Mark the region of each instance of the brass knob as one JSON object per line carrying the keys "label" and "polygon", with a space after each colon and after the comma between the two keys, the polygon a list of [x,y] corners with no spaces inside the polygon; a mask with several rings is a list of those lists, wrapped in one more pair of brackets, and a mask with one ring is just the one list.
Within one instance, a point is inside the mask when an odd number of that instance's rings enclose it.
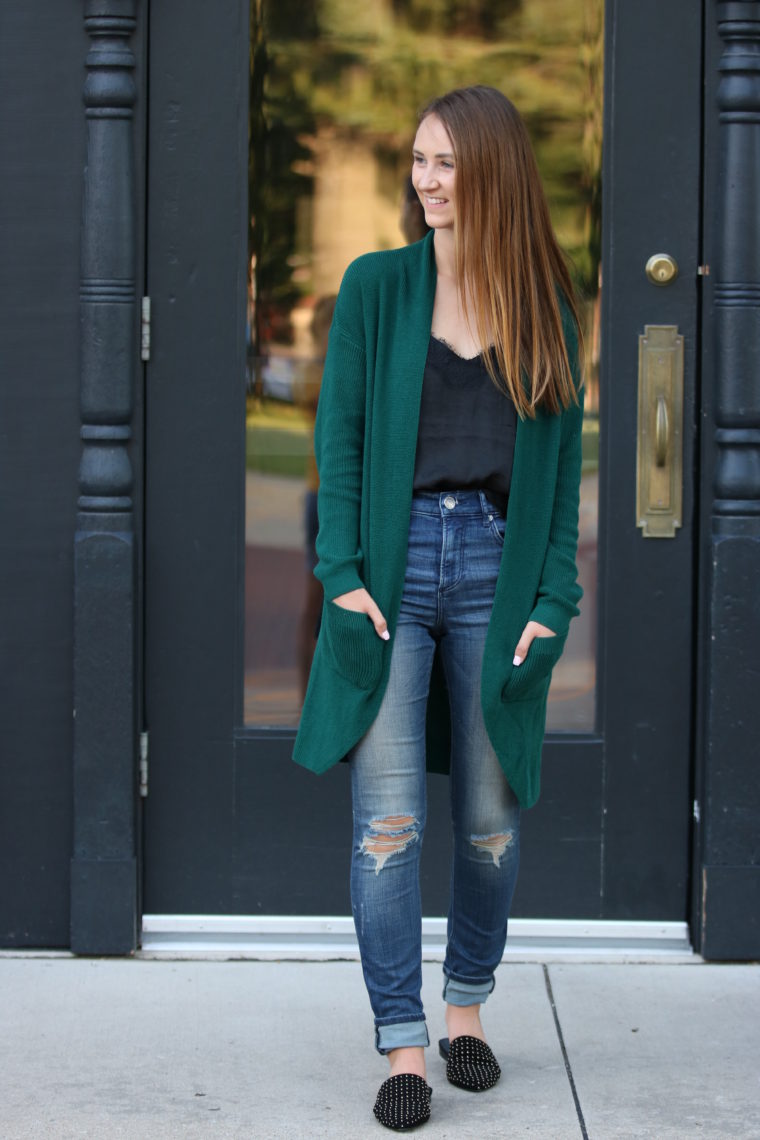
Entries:
{"label": "brass knob", "polygon": [[678,275],[678,265],[674,258],[666,253],[656,253],[649,258],[645,267],[646,274],[651,283],[660,286],[666,285],[673,281]]}

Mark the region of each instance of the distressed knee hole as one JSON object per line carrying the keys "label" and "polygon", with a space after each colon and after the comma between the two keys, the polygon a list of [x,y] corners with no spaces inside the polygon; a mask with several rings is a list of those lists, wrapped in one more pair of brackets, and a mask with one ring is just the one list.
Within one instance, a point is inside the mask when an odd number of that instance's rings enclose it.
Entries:
{"label": "distressed knee hole", "polygon": [[370,822],[370,829],[378,833],[393,834],[397,832],[401,829],[412,827],[417,823],[413,816],[405,815],[390,815],[381,820],[377,819]]}
{"label": "distressed knee hole", "polygon": [[471,836],[471,841],[474,847],[479,850],[485,851],[491,854],[494,865],[498,867],[503,856],[508,847],[513,843],[513,832],[508,832],[494,835]]}
{"label": "distressed knee hole", "polygon": [[391,856],[404,850],[413,842],[418,839],[416,828],[417,821],[412,815],[392,815],[384,818],[372,820],[369,826],[369,832],[362,840],[361,851],[375,859],[375,872],[377,875]]}

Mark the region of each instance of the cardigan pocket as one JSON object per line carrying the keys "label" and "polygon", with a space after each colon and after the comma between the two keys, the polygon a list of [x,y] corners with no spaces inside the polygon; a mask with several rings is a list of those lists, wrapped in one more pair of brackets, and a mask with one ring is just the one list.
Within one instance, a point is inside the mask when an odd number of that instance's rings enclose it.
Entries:
{"label": "cardigan pocket", "polygon": [[502,700],[511,701],[536,700],[548,687],[552,672],[563,651],[567,634],[548,637],[536,637],[531,644],[527,656],[520,666],[513,666],[510,674],[502,690]]}
{"label": "cardigan pocket", "polygon": [[371,621],[365,613],[349,610],[329,600],[324,606],[323,627],[330,659],[336,671],[348,681],[362,689],[369,689],[375,686],[381,675],[383,662],[383,650],[386,644],[377,634]]}

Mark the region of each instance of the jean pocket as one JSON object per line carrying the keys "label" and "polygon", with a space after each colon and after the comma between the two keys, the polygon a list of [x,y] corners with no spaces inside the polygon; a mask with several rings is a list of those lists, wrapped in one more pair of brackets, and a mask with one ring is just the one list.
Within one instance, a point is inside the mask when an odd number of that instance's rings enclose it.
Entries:
{"label": "jean pocket", "polygon": [[532,641],[526,657],[520,666],[513,666],[509,677],[502,690],[502,699],[506,701],[532,700],[542,695],[542,690],[547,689],[551,674],[563,651],[567,635],[556,635],[549,637],[537,637]]}
{"label": "jean pocket", "polygon": [[325,604],[323,615],[323,629],[332,663],[339,674],[359,688],[370,689],[377,683],[382,672],[383,660],[383,651],[387,643],[378,636],[372,623],[366,614],[344,608],[331,601]]}

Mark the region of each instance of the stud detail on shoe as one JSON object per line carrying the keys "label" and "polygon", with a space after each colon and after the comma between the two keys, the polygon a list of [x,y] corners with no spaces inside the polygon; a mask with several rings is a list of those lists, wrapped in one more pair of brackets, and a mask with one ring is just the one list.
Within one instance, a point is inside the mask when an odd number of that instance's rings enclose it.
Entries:
{"label": "stud detail on shoe", "polygon": [[430,1117],[430,1105],[432,1090],[422,1077],[416,1074],[404,1073],[387,1078],[380,1087],[374,1108],[374,1114],[380,1123],[394,1130],[406,1130],[414,1128],[428,1121]]}
{"label": "stud detail on shoe", "polygon": [[490,1047],[480,1039],[467,1035],[460,1035],[450,1042],[447,1038],[441,1039],[439,1046],[440,1055],[446,1060],[446,1076],[450,1083],[468,1091],[484,1091],[494,1086],[500,1078],[501,1072],[500,1067]]}

